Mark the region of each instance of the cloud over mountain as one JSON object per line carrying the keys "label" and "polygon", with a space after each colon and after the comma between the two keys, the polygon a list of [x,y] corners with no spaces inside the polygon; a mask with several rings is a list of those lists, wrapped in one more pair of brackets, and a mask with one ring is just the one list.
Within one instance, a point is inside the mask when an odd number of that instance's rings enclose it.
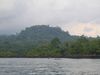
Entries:
{"label": "cloud over mountain", "polygon": [[100,30],[99,32],[100,28],[99,29],[100,25],[100,0],[0,0],[0,34],[16,33],[17,32],[26,27],[28,27],[32,25],[39,24],[49,24],[53,26],[59,26],[63,28],[61,29],[68,30],[72,33],[70,34],[79,34],[77,35],[84,34],[89,36],[93,36],[100,35]]}

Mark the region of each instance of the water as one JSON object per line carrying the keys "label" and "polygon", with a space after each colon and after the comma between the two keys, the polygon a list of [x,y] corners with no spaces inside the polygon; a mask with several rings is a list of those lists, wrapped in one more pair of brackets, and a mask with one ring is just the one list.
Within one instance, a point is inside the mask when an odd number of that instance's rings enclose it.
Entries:
{"label": "water", "polygon": [[40,59],[35,58],[31,59],[33,58],[0,58],[0,75],[100,75],[100,59],[67,59],[61,58],[57,59],[53,58],[49,59],[45,58]]}

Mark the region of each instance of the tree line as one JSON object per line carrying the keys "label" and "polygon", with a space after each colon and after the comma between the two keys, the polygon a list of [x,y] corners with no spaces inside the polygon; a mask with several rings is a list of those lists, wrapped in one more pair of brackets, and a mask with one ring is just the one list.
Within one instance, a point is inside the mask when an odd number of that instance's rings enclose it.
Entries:
{"label": "tree line", "polygon": [[[27,44],[27,47],[23,49],[17,50],[9,50],[10,48],[10,43],[6,42],[5,43],[9,44],[7,48],[3,49],[1,47],[0,52],[0,57],[82,57],[87,56],[85,57],[92,56],[99,56],[100,54],[100,37],[93,38],[89,38],[83,35],[81,36],[76,40],[72,41],[66,41],[64,42],[60,41],[60,39],[56,37],[56,38],[53,39],[49,42],[45,42],[41,44],[38,43],[37,45],[33,46],[31,45],[30,47],[30,44]],[[15,46],[16,48],[15,49],[18,47],[16,46]]]}

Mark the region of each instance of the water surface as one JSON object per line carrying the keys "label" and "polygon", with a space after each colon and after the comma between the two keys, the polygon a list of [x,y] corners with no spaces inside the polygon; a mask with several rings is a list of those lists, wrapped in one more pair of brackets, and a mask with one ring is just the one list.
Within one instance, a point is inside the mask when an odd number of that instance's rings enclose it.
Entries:
{"label": "water surface", "polygon": [[100,75],[100,59],[73,59],[57,58],[49,58],[51,59],[45,58],[0,58],[0,75]]}

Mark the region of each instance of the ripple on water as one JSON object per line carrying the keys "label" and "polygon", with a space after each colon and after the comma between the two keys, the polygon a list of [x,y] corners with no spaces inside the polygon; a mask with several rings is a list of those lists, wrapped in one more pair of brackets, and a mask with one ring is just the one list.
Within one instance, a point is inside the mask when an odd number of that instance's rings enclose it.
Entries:
{"label": "ripple on water", "polygon": [[80,59],[55,59],[57,60],[53,59],[27,59],[23,58],[25,59],[21,58],[23,59],[0,59],[0,75],[100,75],[100,71],[99,73],[100,67],[100,59],[94,60],[96,59],[82,59],[84,60]]}

